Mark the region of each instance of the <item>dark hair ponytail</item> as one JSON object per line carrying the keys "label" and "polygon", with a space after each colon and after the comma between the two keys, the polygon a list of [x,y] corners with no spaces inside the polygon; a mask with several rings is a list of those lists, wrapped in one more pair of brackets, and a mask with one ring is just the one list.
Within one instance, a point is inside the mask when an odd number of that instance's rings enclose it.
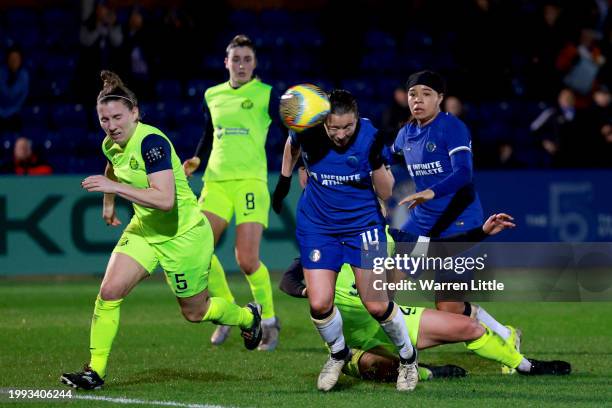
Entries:
{"label": "dark hair ponytail", "polygon": [[106,70],[102,70],[100,76],[103,82],[103,87],[98,96],[97,101],[99,103],[105,103],[118,100],[122,101],[130,110],[138,106],[137,98],[133,92],[128,88],[125,85],[121,79],[116,73]]}

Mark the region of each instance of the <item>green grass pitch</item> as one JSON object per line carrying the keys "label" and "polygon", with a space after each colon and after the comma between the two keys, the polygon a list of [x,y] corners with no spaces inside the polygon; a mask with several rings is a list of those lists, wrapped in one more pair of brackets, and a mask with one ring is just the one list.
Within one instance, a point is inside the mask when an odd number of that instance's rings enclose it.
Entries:
{"label": "green grass pitch", "polygon": [[[167,401],[182,406],[193,404],[250,407],[290,407],[311,406],[358,407],[425,406],[603,406],[612,402],[612,303],[510,303],[488,304],[486,309],[501,321],[516,325],[523,330],[523,350],[526,355],[542,359],[565,359],[573,364],[573,374],[565,378],[502,376],[498,365],[473,356],[460,344],[440,347],[422,352],[419,360],[430,363],[453,363],[466,368],[470,375],[464,379],[421,382],[414,393],[402,394],[395,391],[394,385],[365,382],[342,376],[336,389],[326,394],[316,391],[316,377],[326,358],[326,352],[309,319],[307,302],[275,292],[275,305],[282,322],[280,347],[273,353],[249,352],[243,349],[238,330],[233,331],[230,340],[221,347],[212,347],[208,341],[214,326],[205,323],[193,324],[184,321],[169,289],[160,279],[142,283],[122,304],[120,328],[113,347],[105,389],[94,392],[74,392],[74,395],[130,399],[133,403],[81,400],[9,400],[7,389],[63,389],[58,380],[61,372],[79,369],[88,359],[89,325],[99,281],[94,279],[74,282],[43,281],[31,282],[0,280],[0,389],[0,406],[78,406],[89,407],[136,406],[135,401]],[[242,276],[233,276],[229,281],[239,302],[244,304],[249,298],[248,286]],[[280,276],[274,274],[275,286]]]}

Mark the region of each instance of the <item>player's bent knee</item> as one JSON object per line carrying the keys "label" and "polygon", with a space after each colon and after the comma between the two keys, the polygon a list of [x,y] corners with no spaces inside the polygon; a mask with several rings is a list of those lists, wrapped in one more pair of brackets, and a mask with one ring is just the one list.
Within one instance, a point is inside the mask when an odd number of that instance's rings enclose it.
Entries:
{"label": "player's bent knee", "polygon": [[327,315],[332,310],[333,306],[333,301],[329,301],[324,299],[313,299],[310,303],[311,315],[316,318],[319,316]]}
{"label": "player's bent knee", "polygon": [[250,275],[254,273],[259,267],[259,261],[258,257],[250,256],[243,256],[237,255],[237,262],[240,268],[245,274]]}
{"label": "player's bent knee", "polygon": [[189,322],[194,323],[198,323],[202,322],[202,320],[205,314],[206,313],[201,311],[195,310],[182,310],[182,313],[185,319]]}
{"label": "player's bent knee", "polygon": [[385,302],[365,302],[364,304],[371,316],[377,319],[381,319],[385,314],[386,313],[388,308],[389,308],[389,304]]}
{"label": "player's bent knee", "polygon": [[99,295],[101,299],[106,301],[111,300],[118,300],[124,298],[126,294],[126,289],[119,285],[107,284],[103,284],[100,288]]}
{"label": "player's bent knee", "polygon": [[463,331],[466,340],[474,340],[480,338],[484,334],[486,330],[478,321],[473,319],[467,318],[466,321],[465,327]]}
{"label": "player's bent knee", "polygon": [[479,320],[470,319],[469,329],[470,337],[476,339],[480,337],[484,334],[486,330],[485,329],[478,321]]}

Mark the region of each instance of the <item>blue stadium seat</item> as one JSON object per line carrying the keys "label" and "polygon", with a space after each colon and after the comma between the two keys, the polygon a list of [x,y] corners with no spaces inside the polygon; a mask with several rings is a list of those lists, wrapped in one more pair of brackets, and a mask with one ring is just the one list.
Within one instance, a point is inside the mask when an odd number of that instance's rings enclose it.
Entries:
{"label": "blue stadium seat", "polygon": [[41,46],[44,42],[43,38],[39,30],[38,26],[15,26],[8,29],[6,34],[8,38],[12,39],[15,43],[24,48],[35,48]]}
{"label": "blue stadium seat", "polygon": [[368,81],[367,79],[349,79],[341,81],[341,87],[349,91],[360,101],[366,98],[371,98],[375,92],[372,81]]}
{"label": "blue stadium seat", "polygon": [[163,79],[158,81],[155,87],[157,97],[163,100],[179,100],[182,96],[182,87],[180,81],[173,79]]}
{"label": "blue stadium seat", "polygon": [[275,9],[269,9],[267,10],[263,10],[260,15],[259,18],[261,25],[265,27],[274,27],[274,26],[286,28],[290,27],[294,25],[294,14],[285,10]]}
{"label": "blue stadium seat", "polygon": [[58,98],[62,98],[66,97],[69,93],[71,89],[71,77],[58,77],[50,81],[48,90],[49,90],[51,96]]}
{"label": "blue stadium seat", "polygon": [[396,60],[396,55],[394,50],[390,49],[391,50],[376,50],[364,55],[361,62],[361,69],[368,71],[380,71],[392,66]]}
{"label": "blue stadium seat", "polygon": [[222,55],[206,55],[203,60],[202,63],[202,68],[215,71],[216,70],[220,70],[224,69],[224,59]]}
{"label": "blue stadium seat", "polygon": [[[239,28],[253,26],[258,26],[258,19],[257,14],[251,11],[245,10],[236,10],[231,13],[229,17],[229,21],[230,25]],[[228,40],[225,41],[228,42]]]}
{"label": "blue stadium seat", "polygon": [[169,127],[170,123],[169,118],[169,109],[167,109],[167,103],[163,102],[156,103],[145,103],[141,104],[140,109],[140,114],[142,119],[144,123],[154,126],[165,132]]}
{"label": "blue stadium seat", "polygon": [[79,26],[80,20],[78,13],[73,9],[50,8],[43,10],[41,17],[43,27],[47,29],[55,27],[56,29],[68,26]]}
{"label": "blue stadium seat", "polygon": [[188,103],[183,103],[176,107],[179,108],[173,112],[175,121],[178,127],[186,125],[197,125],[203,123],[203,116],[202,109],[200,105],[187,102]]}
{"label": "blue stadium seat", "polygon": [[64,151],[69,151],[80,156],[83,153],[87,153],[92,150],[92,149],[88,142],[87,136],[88,132],[86,128],[69,124],[58,128],[57,132],[55,132],[56,137],[54,141],[57,147],[58,143]]}
{"label": "blue stadium seat", "polygon": [[41,16],[42,22],[42,26],[45,37],[46,48],[59,49],[69,52],[74,52],[74,47],[78,46],[80,22],[80,17],[75,10],[54,9],[44,10]]}
{"label": "blue stadium seat", "polygon": [[366,32],[365,39],[365,44],[367,48],[374,49],[392,49],[396,47],[396,41],[394,37],[389,33],[383,31],[375,30],[371,30]]}
{"label": "blue stadium seat", "polygon": [[176,134],[174,142],[176,146],[186,147],[194,150],[203,133],[203,125],[191,124],[187,124],[180,127]]}
{"label": "blue stadium seat", "polygon": [[322,34],[319,30],[312,28],[305,28],[307,29],[296,30],[292,35],[292,43],[295,43],[294,47],[297,49],[302,48],[309,48],[309,49],[322,47],[324,39]]}
{"label": "blue stadium seat", "polygon": [[42,66],[44,74],[47,78],[68,77],[73,76],[76,69],[77,61],[77,57],[73,55],[58,55],[50,54],[45,60],[44,64]]}
{"label": "blue stadium seat", "polygon": [[40,124],[25,124],[21,130],[20,135],[26,137],[30,139],[34,142],[44,142],[46,135],[49,131],[49,126]]}
{"label": "blue stadium seat", "polygon": [[4,131],[0,131],[0,149],[2,152],[0,156],[11,156],[14,143],[15,139],[20,136],[17,133]]}
{"label": "blue stadium seat", "polygon": [[31,124],[34,125],[49,126],[49,111],[48,106],[36,104],[37,105],[27,105],[22,108],[21,112],[24,124],[25,125]]}
{"label": "blue stadium seat", "polygon": [[83,105],[79,104],[60,104],[53,107],[51,113],[51,118],[56,128],[60,128],[69,126],[74,127],[78,127],[83,129],[87,129],[89,124],[88,121],[88,115]]}
{"label": "blue stadium seat", "polygon": [[210,87],[211,87],[217,84],[214,81],[196,79],[188,81],[187,86],[186,93],[188,97],[192,97],[204,100],[204,92]]}
{"label": "blue stadium seat", "polygon": [[27,8],[9,8],[5,13],[7,27],[9,31],[13,31],[13,29],[24,30],[28,27],[39,27],[39,16],[33,8]]}

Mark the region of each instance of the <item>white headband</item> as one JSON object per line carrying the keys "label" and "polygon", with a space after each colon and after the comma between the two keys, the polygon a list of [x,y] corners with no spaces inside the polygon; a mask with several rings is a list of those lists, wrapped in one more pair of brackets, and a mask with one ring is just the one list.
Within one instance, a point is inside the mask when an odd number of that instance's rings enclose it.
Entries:
{"label": "white headband", "polygon": [[110,98],[121,98],[129,101],[132,105],[136,105],[136,103],[131,99],[127,97],[119,95],[109,94],[111,95],[106,95],[98,99],[98,102],[100,102],[105,99]]}

